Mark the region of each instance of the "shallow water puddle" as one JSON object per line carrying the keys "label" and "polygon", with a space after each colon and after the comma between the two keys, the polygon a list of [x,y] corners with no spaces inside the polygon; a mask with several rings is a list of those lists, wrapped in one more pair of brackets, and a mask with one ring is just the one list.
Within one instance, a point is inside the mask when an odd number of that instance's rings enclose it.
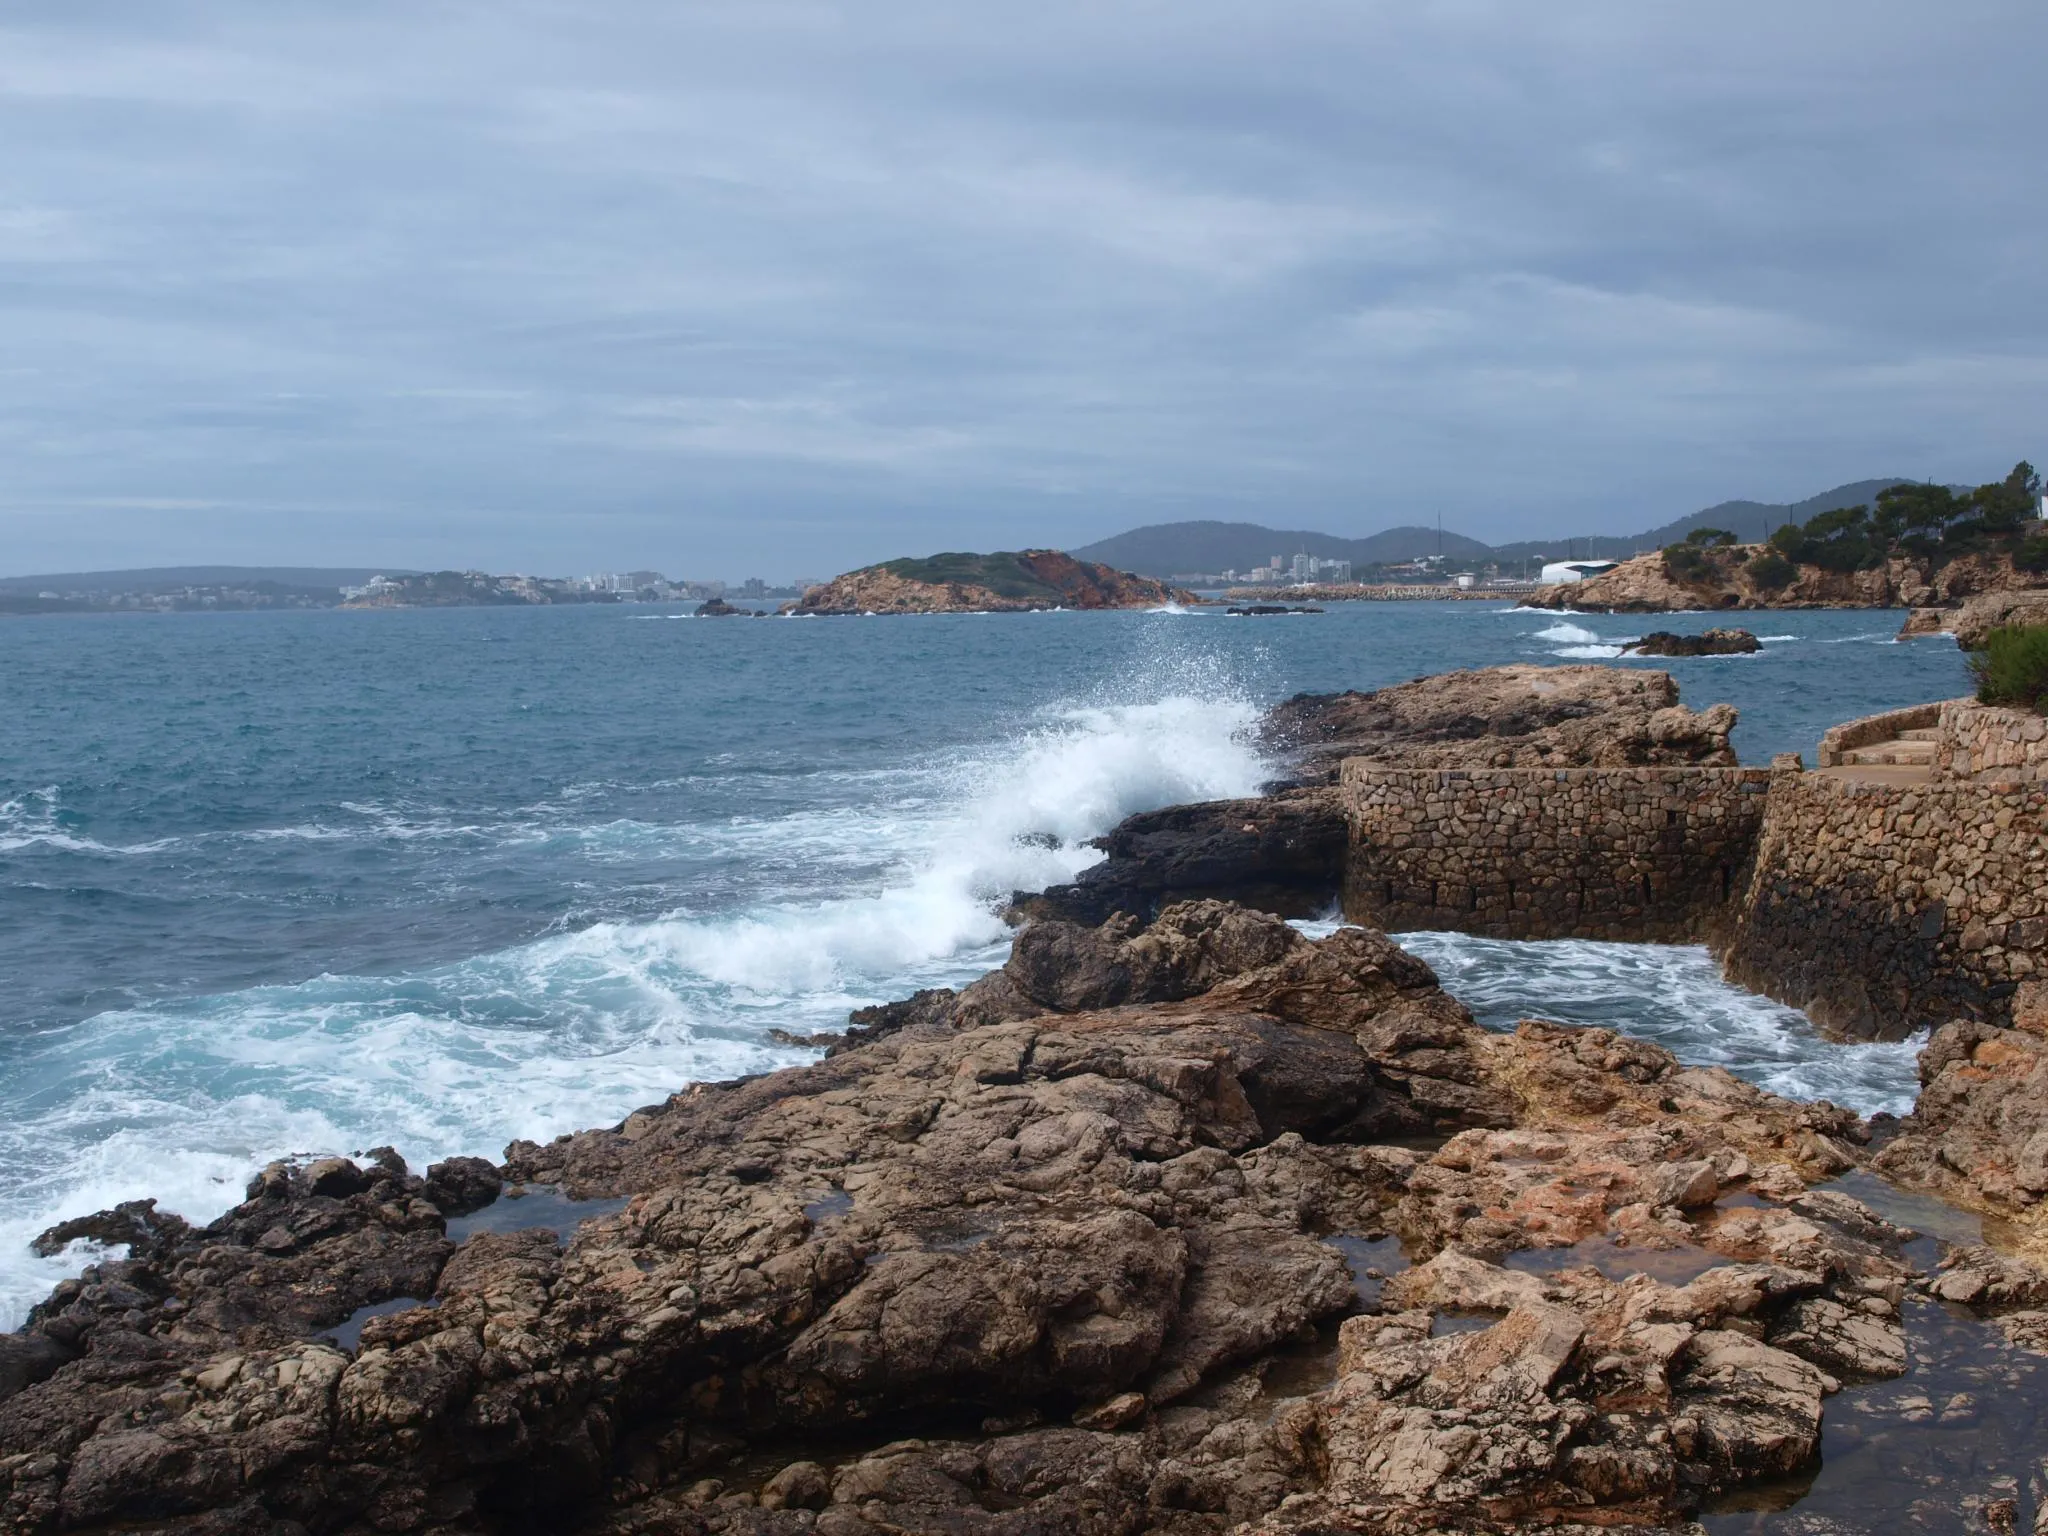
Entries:
{"label": "shallow water puddle", "polygon": [[[1849,1386],[1825,1402],[1820,1462],[1797,1477],[1740,1491],[1710,1505],[1700,1520],[1711,1536],[1871,1533],[2019,1532],[2033,1530],[2048,1508],[2048,1358],[2009,1344],[1995,1324],[1962,1308],[1909,1295],[1903,1311],[1909,1354],[1908,1371],[1899,1379]],[[1904,1248],[1914,1265],[1931,1272],[1943,1245],[1981,1241],[1981,1218],[1927,1195],[1897,1189],[1872,1173],[1856,1171],[1817,1187],[1856,1198],[1884,1219],[1918,1233]]]}
{"label": "shallow water puddle", "polygon": [[523,1194],[509,1191],[478,1211],[448,1221],[446,1227],[448,1239],[460,1243],[480,1232],[508,1233],[546,1228],[555,1230],[565,1242],[582,1223],[621,1211],[629,1202],[629,1197],[582,1200],[571,1199],[554,1186],[536,1184],[523,1186]]}
{"label": "shallow water puddle", "polygon": [[437,1299],[405,1296],[370,1304],[358,1309],[340,1325],[319,1336],[330,1340],[343,1350],[353,1352],[358,1348],[364,1325],[373,1318],[420,1308],[434,1309],[441,1305]]}
{"label": "shallow water puddle", "polygon": [[1608,1279],[1618,1281],[1640,1273],[1671,1287],[1681,1287],[1712,1268],[1732,1262],[1725,1256],[1687,1242],[1664,1247],[1624,1243],[1605,1233],[1569,1246],[1524,1249],[1508,1254],[1501,1262],[1503,1268],[1544,1276],[1589,1266]]}
{"label": "shallow water puddle", "polygon": [[1379,1308],[1383,1286],[1386,1279],[1408,1268],[1410,1262],[1402,1249],[1399,1239],[1390,1235],[1370,1237],[1347,1233],[1325,1236],[1322,1241],[1343,1256],[1350,1270],[1362,1311],[1373,1311]]}

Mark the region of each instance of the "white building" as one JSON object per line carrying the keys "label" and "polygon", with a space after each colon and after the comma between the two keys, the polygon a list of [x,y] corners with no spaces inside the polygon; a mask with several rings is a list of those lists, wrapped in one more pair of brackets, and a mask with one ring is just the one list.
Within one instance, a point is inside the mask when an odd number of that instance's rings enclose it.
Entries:
{"label": "white building", "polygon": [[1547,563],[1541,568],[1538,580],[1542,584],[1551,584],[1576,582],[1600,575],[1617,568],[1619,561],[1579,560]]}

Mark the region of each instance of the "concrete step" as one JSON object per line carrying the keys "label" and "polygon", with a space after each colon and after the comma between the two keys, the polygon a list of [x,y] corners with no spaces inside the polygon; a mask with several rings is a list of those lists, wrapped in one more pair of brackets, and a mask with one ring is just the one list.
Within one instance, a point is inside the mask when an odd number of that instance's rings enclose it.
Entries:
{"label": "concrete step", "polygon": [[1931,766],[1934,760],[1935,746],[1934,742],[1914,739],[1895,739],[1854,749],[1845,754],[1845,763],[1858,766]]}

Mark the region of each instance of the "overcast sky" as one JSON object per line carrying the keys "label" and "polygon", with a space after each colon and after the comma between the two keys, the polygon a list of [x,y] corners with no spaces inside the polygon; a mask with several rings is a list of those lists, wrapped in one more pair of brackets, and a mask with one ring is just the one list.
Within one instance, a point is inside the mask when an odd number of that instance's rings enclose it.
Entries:
{"label": "overcast sky", "polygon": [[468,566],[553,573],[649,566],[676,575],[820,575],[901,552],[1082,543],[1141,523],[1214,516],[1354,534],[1432,518],[1484,539],[1634,531],[1730,496],[1783,501],[1882,473],[1976,482],[2048,452],[2047,6],[2039,0],[1592,0],[1554,4],[1251,0],[785,3],[780,0],[204,0],[64,0],[0,20],[0,573],[190,562]]}

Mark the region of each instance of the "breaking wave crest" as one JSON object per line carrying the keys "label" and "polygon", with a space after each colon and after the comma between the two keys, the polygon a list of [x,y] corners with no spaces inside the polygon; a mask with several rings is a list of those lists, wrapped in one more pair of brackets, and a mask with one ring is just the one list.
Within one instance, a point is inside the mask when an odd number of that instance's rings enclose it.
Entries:
{"label": "breaking wave crest", "polygon": [[[1087,843],[1133,811],[1176,802],[1251,794],[1268,770],[1249,738],[1254,706],[1205,677],[1205,687],[1132,702],[1070,704],[1041,711],[1008,739],[927,762],[865,806],[660,830],[758,856],[843,868],[838,890],[822,898],[759,901],[719,915],[679,910],[654,922],[606,922],[397,976],[335,976],[115,1011],[0,1043],[0,1155],[13,1174],[0,1201],[0,1329],[9,1327],[83,1256],[32,1257],[27,1242],[54,1221],[145,1195],[196,1221],[237,1202],[249,1173],[272,1157],[394,1144],[414,1165],[461,1152],[496,1156],[507,1141],[611,1122],[687,1083],[768,1069],[808,1055],[768,1037],[842,1028],[849,1009],[935,985],[958,985],[1002,962],[1009,934],[998,913],[1011,891],[1067,880],[1101,856]],[[9,801],[0,818],[7,835],[59,835],[52,794]]]}

